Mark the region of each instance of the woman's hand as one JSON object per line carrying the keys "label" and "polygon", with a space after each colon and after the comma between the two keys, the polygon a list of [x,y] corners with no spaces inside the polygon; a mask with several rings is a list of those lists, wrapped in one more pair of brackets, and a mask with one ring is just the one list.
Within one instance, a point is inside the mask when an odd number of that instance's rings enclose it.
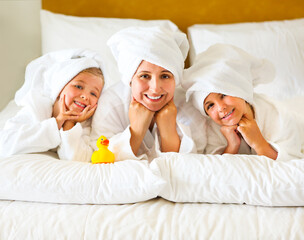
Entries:
{"label": "woman's hand", "polygon": [[227,142],[227,146],[224,152],[224,153],[237,154],[239,150],[241,142],[241,138],[239,133],[237,129],[238,126],[236,125],[232,125],[234,126],[222,126],[221,128],[221,132],[224,136],[225,137]]}
{"label": "woman's hand", "polygon": [[173,99],[167,103],[164,107],[157,112],[156,111],[155,117],[155,121],[158,127],[159,131],[161,135],[169,135],[173,132],[176,131],[176,125],[177,109],[174,103]]}
{"label": "woman's hand", "polygon": [[138,151],[144,137],[151,123],[155,113],[151,111],[144,106],[133,98],[131,101],[129,108],[129,114],[130,126],[131,138],[130,142],[133,153],[136,155]]}
{"label": "woman's hand", "polygon": [[162,152],[179,152],[180,142],[181,142],[178,134],[177,131],[176,127],[177,109],[174,103],[173,99],[167,103],[164,107],[155,114],[155,121],[158,127],[159,133],[160,133],[161,143],[161,148]]}
{"label": "woman's hand", "polygon": [[145,106],[138,102],[133,98],[130,104],[129,109],[129,116],[131,128],[136,132],[144,132],[144,134],[145,134],[150,125],[152,120],[155,113],[146,108]]}

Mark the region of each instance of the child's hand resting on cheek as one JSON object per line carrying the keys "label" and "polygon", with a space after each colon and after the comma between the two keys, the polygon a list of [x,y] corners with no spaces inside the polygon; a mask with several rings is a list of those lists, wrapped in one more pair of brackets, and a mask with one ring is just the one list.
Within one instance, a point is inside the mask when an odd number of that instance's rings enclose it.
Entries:
{"label": "child's hand resting on cheek", "polygon": [[232,125],[234,126],[221,126],[221,133],[223,134],[227,141],[227,146],[224,152],[225,153],[237,154],[239,150],[241,142],[241,138],[240,134],[237,129],[239,127],[236,125]]}
{"label": "child's hand resting on cheek", "polygon": [[64,131],[71,129],[78,122],[82,122],[90,118],[94,113],[97,107],[97,105],[95,105],[92,109],[90,105],[86,106],[84,110],[81,112],[77,112],[72,110],[68,110],[65,103],[65,95],[63,95],[63,97],[59,99],[58,103],[56,103],[60,106],[58,107],[57,108],[55,103],[53,110],[53,115],[55,118],[57,122],[58,128],[59,129],[63,128]]}

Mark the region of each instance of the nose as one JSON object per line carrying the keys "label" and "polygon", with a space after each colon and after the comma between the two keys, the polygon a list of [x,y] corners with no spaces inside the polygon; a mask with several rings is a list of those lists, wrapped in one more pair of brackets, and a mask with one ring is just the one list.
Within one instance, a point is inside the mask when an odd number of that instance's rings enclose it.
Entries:
{"label": "nose", "polygon": [[85,100],[89,99],[88,98],[86,94],[82,94],[80,97]]}
{"label": "nose", "polygon": [[221,112],[226,110],[227,106],[224,102],[218,102],[216,103],[218,111]]}
{"label": "nose", "polygon": [[153,77],[150,81],[149,87],[152,92],[157,93],[160,91],[161,87],[161,80],[159,78],[155,77]]}

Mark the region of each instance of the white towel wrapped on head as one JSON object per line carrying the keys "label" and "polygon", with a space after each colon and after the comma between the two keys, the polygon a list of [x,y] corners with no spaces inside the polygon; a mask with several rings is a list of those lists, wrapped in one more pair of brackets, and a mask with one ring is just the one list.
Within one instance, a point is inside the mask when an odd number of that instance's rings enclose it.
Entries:
{"label": "white towel wrapped on head", "polygon": [[180,83],[185,60],[189,49],[189,44],[185,34],[180,32],[174,32],[162,27],[130,27],[120,31],[115,34],[108,40],[108,44],[117,62],[119,70],[122,76],[122,81],[129,86],[132,78],[138,67],[143,60],[164,68],[170,71],[175,76],[176,86]]}
{"label": "white towel wrapped on head", "polygon": [[253,102],[253,90],[256,85],[269,82],[274,79],[275,71],[274,67],[268,60],[257,58],[253,56],[241,49],[232,45],[224,44],[215,44],[202,53],[198,54],[192,66],[184,71],[184,77],[182,83],[183,88],[187,91],[186,94],[187,102],[191,96],[194,106],[204,115],[206,115],[204,109],[204,100],[210,93],[214,92],[241,98],[252,104]]}
{"label": "white towel wrapped on head", "polygon": [[103,59],[97,52],[85,49],[67,49],[49,53],[38,58],[29,63],[26,69],[24,85],[16,92],[15,99],[16,104],[20,106],[32,105],[39,100],[44,101],[50,100],[50,103],[53,104],[59,94],[66,84],[80,72],[85,69],[92,67],[96,67],[101,69],[104,75],[103,68]]}

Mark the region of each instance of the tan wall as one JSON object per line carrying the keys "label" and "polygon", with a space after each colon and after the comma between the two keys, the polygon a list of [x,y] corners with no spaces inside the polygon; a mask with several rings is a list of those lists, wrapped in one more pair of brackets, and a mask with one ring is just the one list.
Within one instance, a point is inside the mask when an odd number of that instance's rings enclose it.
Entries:
{"label": "tan wall", "polygon": [[0,111],[14,96],[16,90],[20,88],[24,81],[24,73],[27,63],[37,57],[41,54],[40,33],[39,12],[41,8],[41,4],[40,0],[1,0],[0,3],[0,75]]}

